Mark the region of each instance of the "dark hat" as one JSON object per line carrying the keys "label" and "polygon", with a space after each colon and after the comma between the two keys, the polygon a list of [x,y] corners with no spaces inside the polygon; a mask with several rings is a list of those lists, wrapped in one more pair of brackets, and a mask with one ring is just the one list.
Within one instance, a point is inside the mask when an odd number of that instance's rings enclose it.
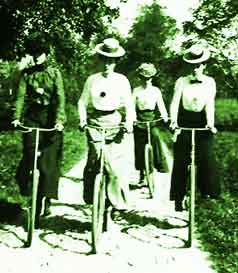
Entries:
{"label": "dark hat", "polygon": [[98,53],[105,56],[110,57],[120,57],[124,55],[125,54],[125,50],[121,47],[118,40],[114,38],[108,38],[104,40],[103,41],[103,42],[96,45],[94,50]]}
{"label": "dark hat", "polygon": [[190,47],[190,48],[185,51],[183,56],[183,60],[188,63],[193,63],[193,64],[197,63],[201,63],[209,59],[210,55],[210,51],[206,48],[203,46],[199,44],[195,44]]}

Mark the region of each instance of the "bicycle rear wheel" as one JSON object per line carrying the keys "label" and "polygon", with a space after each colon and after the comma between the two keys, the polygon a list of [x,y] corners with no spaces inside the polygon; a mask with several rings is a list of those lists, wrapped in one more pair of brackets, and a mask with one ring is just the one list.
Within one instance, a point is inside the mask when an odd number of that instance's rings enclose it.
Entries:
{"label": "bicycle rear wheel", "polygon": [[32,198],[30,207],[28,210],[28,214],[27,233],[27,240],[25,244],[26,247],[30,247],[32,243],[33,235],[35,227],[36,214],[37,200],[38,189],[39,179],[40,174],[38,169],[37,169],[33,171],[33,177],[32,194]]}
{"label": "bicycle rear wheel", "polygon": [[103,230],[103,228],[105,217],[105,210],[106,190],[106,179],[103,173],[98,173],[95,179],[94,188],[93,206],[92,213],[92,249],[93,253],[97,253],[98,247],[98,242],[100,238],[100,236]]}
{"label": "bicycle rear wheel", "polygon": [[148,185],[150,198],[153,198],[154,196],[155,185],[154,184],[154,166],[153,151],[152,146],[148,144],[146,144],[145,147],[145,172],[146,180]]}

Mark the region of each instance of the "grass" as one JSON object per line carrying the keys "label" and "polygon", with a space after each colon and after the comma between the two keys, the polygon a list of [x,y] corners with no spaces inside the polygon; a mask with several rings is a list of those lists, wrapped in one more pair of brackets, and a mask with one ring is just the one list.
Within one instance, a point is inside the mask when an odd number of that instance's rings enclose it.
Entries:
{"label": "grass", "polygon": [[[0,148],[2,152],[0,154],[0,200],[4,200],[10,203],[22,203],[22,198],[19,192],[18,186],[15,180],[15,175],[17,166],[21,158],[22,149],[21,138],[21,133],[14,131],[9,131],[5,132],[1,132],[0,137]],[[62,172],[63,174],[70,170],[76,163],[80,160],[84,153],[86,148],[86,139],[84,135],[76,129],[72,130],[65,130],[64,135],[64,150],[62,164]]]}

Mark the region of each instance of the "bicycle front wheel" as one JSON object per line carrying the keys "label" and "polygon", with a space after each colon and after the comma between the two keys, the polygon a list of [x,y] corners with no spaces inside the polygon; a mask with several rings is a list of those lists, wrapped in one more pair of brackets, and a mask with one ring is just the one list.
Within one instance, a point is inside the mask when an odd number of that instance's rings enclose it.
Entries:
{"label": "bicycle front wheel", "polygon": [[191,165],[190,168],[190,183],[189,204],[189,222],[188,241],[188,247],[191,247],[193,243],[194,238],[195,220],[195,204],[196,180],[196,175],[197,169],[195,165]]}
{"label": "bicycle front wheel", "polygon": [[93,206],[92,215],[92,249],[93,253],[97,253],[98,248],[98,244],[100,237],[101,234],[103,230],[104,219],[105,213],[105,209],[106,189],[106,181],[105,177],[102,173],[98,173],[95,179],[94,188]]}
{"label": "bicycle front wheel", "polygon": [[27,240],[25,244],[26,247],[30,247],[32,243],[33,235],[35,227],[36,214],[37,202],[38,189],[39,179],[40,174],[38,169],[35,169],[33,173],[33,177],[32,194],[32,198],[31,202],[30,207],[28,210],[28,216],[27,235]]}
{"label": "bicycle front wheel", "polygon": [[154,166],[153,151],[152,146],[148,144],[146,144],[145,147],[145,172],[146,180],[148,185],[150,198],[153,198],[154,196],[155,187],[154,182]]}

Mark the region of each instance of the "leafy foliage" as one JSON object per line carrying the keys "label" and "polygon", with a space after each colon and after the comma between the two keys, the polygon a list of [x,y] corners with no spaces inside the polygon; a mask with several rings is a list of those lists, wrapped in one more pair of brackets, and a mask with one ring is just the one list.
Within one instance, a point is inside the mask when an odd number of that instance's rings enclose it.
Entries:
{"label": "leafy foliage", "polygon": [[238,100],[236,99],[217,99],[216,102],[215,106],[216,110],[215,114],[216,114],[215,118],[216,126],[219,128],[217,129],[225,130],[229,130],[236,131],[238,127]]}
{"label": "leafy foliage", "polygon": [[120,69],[129,76],[133,85],[137,84],[138,80],[135,70],[142,62],[153,63],[158,70],[158,74],[154,79],[157,85],[162,87],[162,89],[170,87],[174,81],[170,79],[176,77],[176,69],[172,69],[170,68],[176,66],[176,58],[170,48],[169,43],[176,33],[176,25],[175,20],[165,15],[161,7],[154,1],[152,5],[142,7],[140,14],[136,19],[129,34],[130,35],[125,44],[125,46],[127,53],[125,60],[121,65]]}
{"label": "leafy foliage", "polygon": [[184,31],[189,38],[190,36],[192,40],[201,40],[206,42],[208,47],[210,48],[213,54],[213,64],[209,71],[216,76],[220,89],[221,97],[233,97],[237,96],[237,85],[238,63],[237,61],[238,57],[238,43],[237,39],[238,31],[238,17],[237,13],[238,3],[234,0],[223,0],[219,1],[213,0],[203,0],[200,6],[193,13],[194,18],[192,22],[186,22],[184,25]]}

